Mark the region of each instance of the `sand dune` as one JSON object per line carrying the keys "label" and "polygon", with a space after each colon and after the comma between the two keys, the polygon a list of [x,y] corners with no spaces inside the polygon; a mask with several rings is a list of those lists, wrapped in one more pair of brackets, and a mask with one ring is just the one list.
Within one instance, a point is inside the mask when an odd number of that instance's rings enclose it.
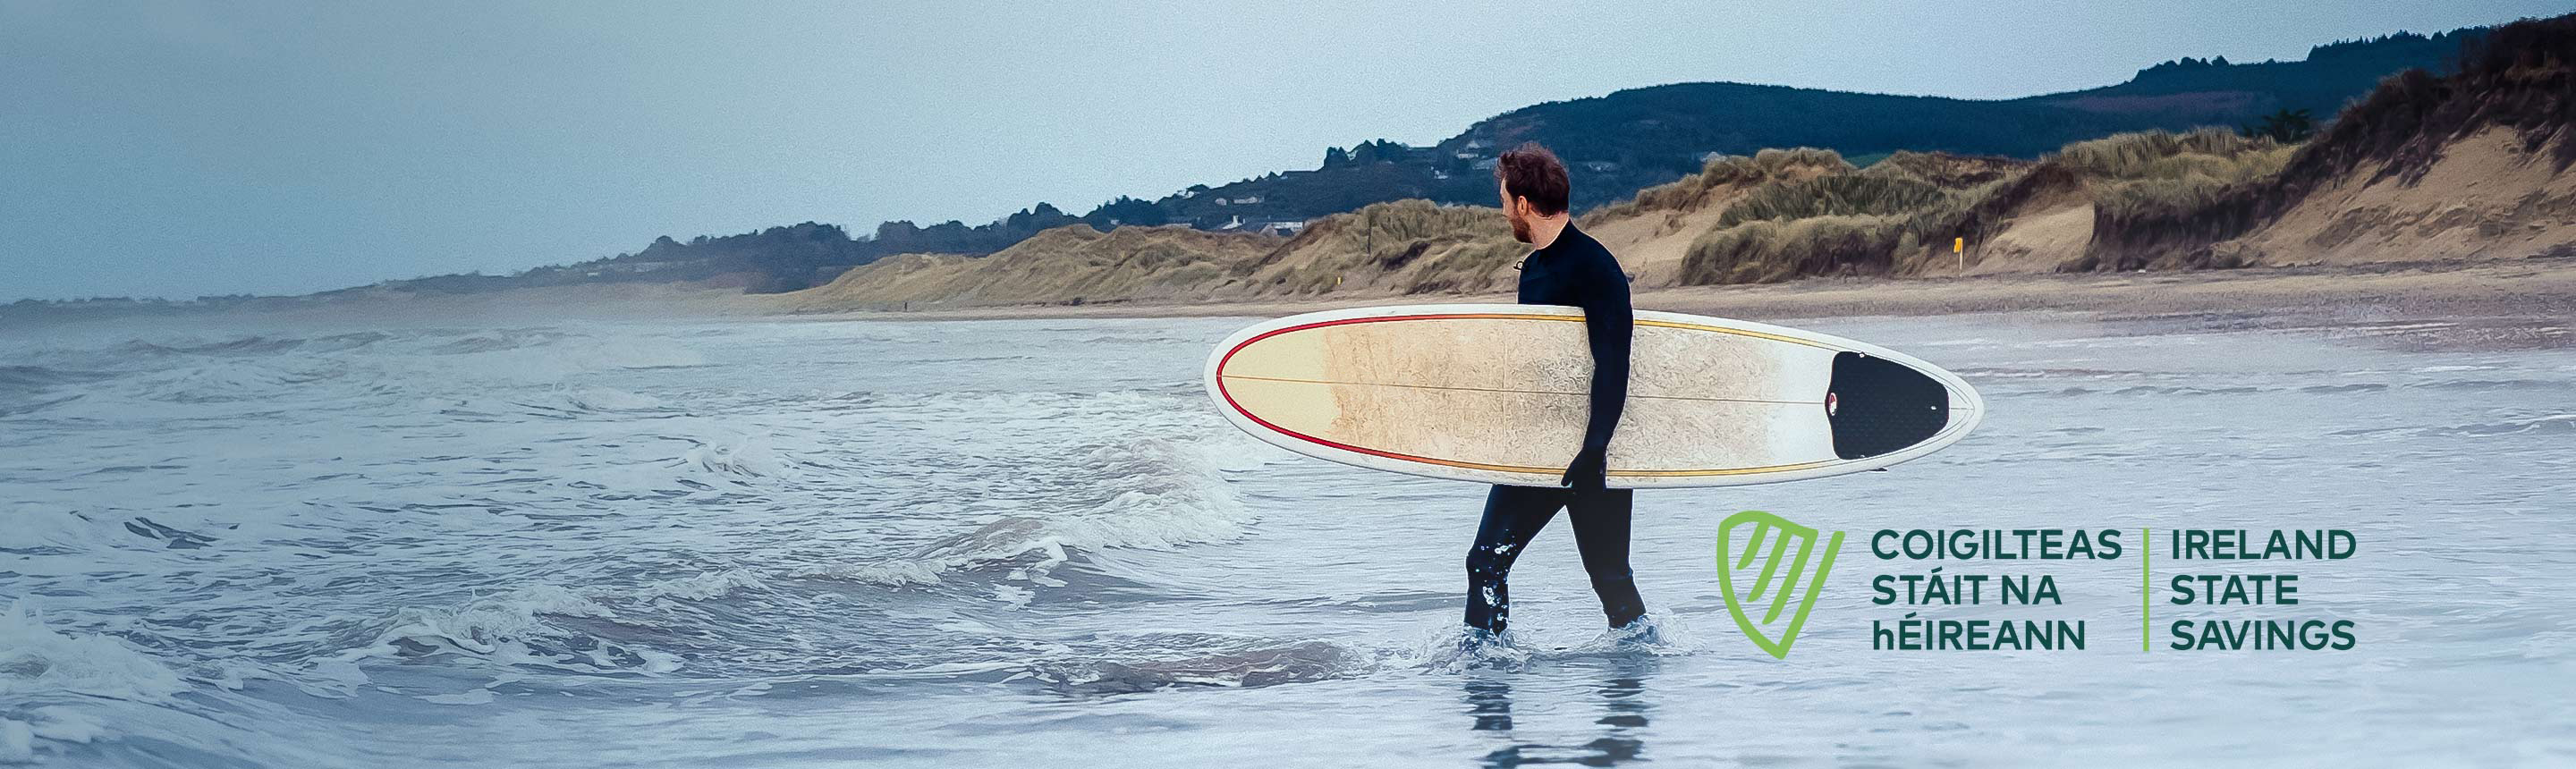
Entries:
{"label": "sand dune", "polygon": [[2439,156],[2414,183],[2382,173],[2383,168],[2358,168],[2291,205],[2277,220],[2248,235],[2220,243],[2215,248],[2241,250],[2251,262],[2271,264],[2347,264],[2388,260],[2393,253],[2420,260],[2521,258],[2561,250],[2576,251],[2576,175],[2553,170],[2550,157],[2525,150],[2525,142],[2513,129],[2494,127],[2446,145]]}
{"label": "sand dune", "polygon": [[1226,284],[1246,262],[1275,248],[1282,239],[1265,234],[1205,232],[1182,226],[1120,227],[1104,234],[1086,225],[1072,225],[1043,232],[1002,251],[983,257],[917,254],[898,255],[850,270],[825,286],[777,296],[775,303],[783,310],[800,312],[952,305],[1075,304],[1098,301],[1170,300],[1204,295]]}
{"label": "sand dune", "polygon": [[1242,268],[1243,281],[1216,286],[1209,294],[1218,297],[1266,297],[1322,295],[1391,295],[1493,291],[1509,288],[1515,279],[1510,266],[1528,250],[1512,238],[1498,208],[1437,205],[1420,199],[1370,205],[1355,212],[1316,219],[1298,236]]}

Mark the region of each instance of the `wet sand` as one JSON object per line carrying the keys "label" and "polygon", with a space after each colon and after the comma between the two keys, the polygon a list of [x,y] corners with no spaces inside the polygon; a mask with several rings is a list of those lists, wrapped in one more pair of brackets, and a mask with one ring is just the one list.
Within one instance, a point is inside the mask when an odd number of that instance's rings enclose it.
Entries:
{"label": "wet sand", "polygon": [[[1815,278],[1779,284],[1638,289],[1634,296],[1637,308],[1760,320],[2036,312],[2079,314],[2104,319],[2196,318],[2199,325],[2272,327],[2414,318],[2482,318],[2485,326],[2521,328],[2497,344],[2513,347],[2566,345],[2565,334],[2529,334],[2531,326],[2551,327],[2576,314],[2576,258],[2531,258],[2518,260],[2320,265],[2227,270],[1888,278]],[[1333,308],[1398,304],[1512,302],[1511,294],[1371,295],[1197,302],[958,306],[795,314],[775,295],[741,295],[736,288],[627,284],[541,288],[458,295],[373,294],[205,312],[211,315],[259,317],[284,322],[534,322],[570,318],[638,320],[664,319],[945,320],[1250,316],[1273,317]],[[53,322],[114,318],[106,314]]]}

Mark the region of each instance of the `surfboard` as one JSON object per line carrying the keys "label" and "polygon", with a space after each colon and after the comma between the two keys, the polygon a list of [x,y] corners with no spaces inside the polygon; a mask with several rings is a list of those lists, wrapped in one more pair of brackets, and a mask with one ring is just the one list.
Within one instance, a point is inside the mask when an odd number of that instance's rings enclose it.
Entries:
{"label": "surfboard", "polygon": [[[1543,305],[1444,304],[1342,309],[1284,317],[1239,330],[1218,345],[1204,364],[1204,386],[1228,421],[1263,441],[1307,456],[1365,468],[1436,478],[1513,485],[1555,486],[1579,447],[1589,414],[1590,359],[1581,309]],[[1919,359],[1877,346],[1814,332],[1739,320],[1642,310],[1635,313],[1629,395],[1608,452],[1608,485],[1623,488],[1726,486],[1809,479],[1885,468],[1947,447],[1970,433],[1985,412],[1981,397],[1962,378]]]}

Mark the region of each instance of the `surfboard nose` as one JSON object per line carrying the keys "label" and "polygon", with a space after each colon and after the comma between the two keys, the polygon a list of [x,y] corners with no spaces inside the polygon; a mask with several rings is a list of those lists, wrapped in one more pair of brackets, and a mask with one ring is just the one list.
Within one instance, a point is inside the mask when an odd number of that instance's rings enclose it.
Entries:
{"label": "surfboard nose", "polygon": [[1901,363],[1861,353],[1845,351],[1835,354],[1830,382],[1823,399],[1835,452],[1841,459],[1853,460],[1894,452],[1927,441],[1941,432],[1951,421],[1951,400],[1947,387],[1931,375]]}

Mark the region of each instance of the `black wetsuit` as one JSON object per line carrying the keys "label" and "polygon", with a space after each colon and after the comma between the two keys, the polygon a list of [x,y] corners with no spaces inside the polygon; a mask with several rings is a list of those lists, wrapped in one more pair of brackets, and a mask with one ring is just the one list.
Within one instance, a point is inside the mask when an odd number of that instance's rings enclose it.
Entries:
{"label": "black wetsuit", "polygon": [[[1568,509],[1582,561],[1612,627],[1624,626],[1645,613],[1628,562],[1633,490],[1603,488],[1597,460],[1604,455],[1626,399],[1633,320],[1627,278],[1612,255],[1601,244],[1569,223],[1548,247],[1535,251],[1521,264],[1518,297],[1520,303],[1582,307],[1594,372],[1590,385],[1589,420],[1569,487],[1495,485],[1489,492],[1476,540],[1466,559],[1469,587],[1465,619],[1468,626],[1500,633],[1507,626],[1507,574],[1518,554],[1560,509]],[[1594,461],[1590,473],[1581,472],[1587,456]]]}

